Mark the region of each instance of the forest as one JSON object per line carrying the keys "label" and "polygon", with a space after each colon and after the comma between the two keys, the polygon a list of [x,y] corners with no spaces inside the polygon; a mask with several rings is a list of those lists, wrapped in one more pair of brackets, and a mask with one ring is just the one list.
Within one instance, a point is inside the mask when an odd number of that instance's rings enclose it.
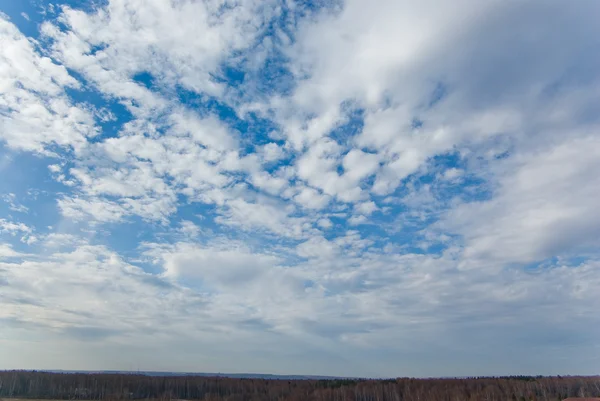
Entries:
{"label": "forest", "polygon": [[378,379],[285,380],[190,376],[150,376],[135,374],[55,373],[28,371],[0,371],[0,398],[71,400],[162,400],[263,401],[461,401],[507,401],[511,400],[526,401],[551,401],[562,400],[568,397],[600,397],[600,377],[588,377],[568,376],[544,377],[540,376],[480,377],[453,379],[425,379],[403,378],[382,380]]}

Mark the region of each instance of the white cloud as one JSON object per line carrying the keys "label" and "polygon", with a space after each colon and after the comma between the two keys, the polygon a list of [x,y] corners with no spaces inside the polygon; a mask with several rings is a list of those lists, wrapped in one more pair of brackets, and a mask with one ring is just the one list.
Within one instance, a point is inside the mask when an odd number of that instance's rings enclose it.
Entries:
{"label": "white cloud", "polygon": [[265,230],[270,233],[286,237],[297,238],[301,238],[305,236],[307,232],[312,231],[311,225],[307,219],[303,217],[290,217],[288,213],[280,204],[261,198],[254,202],[249,202],[240,198],[227,201],[221,212],[221,216],[216,219],[219,223],[240,228],[248,231],[257,230]]}
{"label": "white cloud", "polygon": [[253,281],[258,280],[261,275],[267,274],[280,263],[280,258],[270,255],[253,253],[242,244],[230,244],[226,247],[221,246],[205,247],[187,243],[180,243],[163,253],[161,249],[150,250],[149,254],[162,259],[166,277],[180,279],[189,285],[196,283],[201,286],[202,290],[210,290],[212,286],[216,286],[216,290],[237,288],[239,290],[252,285]]}
{"label": "white cloud", "polygon": [[[218,344],[225,332],[236,338],[248,330],[270,335],[262,325],[289,338],[303,339],[297,345],[334,339],[332,351],[346,349],[349,360],[357,360],[353,350],[383,348],[394,353],[408,348],[424,356],[437,332],[445,331],[444,344],[454,344],[450,352],[473,363],[479,350],[465,352],[473,335],[490,336],[486,330],[499,324],[509,327],[519,324],[522,334],[533,336],[541,349],[554,349],[552,343],[541,342],[534,326],[544,323],[543,330],[554,325],[586,321],[598,307],[596,289],[600,281],[596,262],[573,266],[557,265],[533,275],[512,269],[497,273],[458,272],[451,256],[436,258],[426,255],[381,255],[365,251],[371,245],[355,232],[350,232],[335,243],[316,236],[297,248],[299,255],[310,259],[307,263],[293,267],[283,267],[279,256],[253,251],[242,243],[231,242],[202,245],[182,242],[173,245],[147,244],[145,253],[165,270],[166,276],[192,288],[186,288],[148,273],[123,261],[118,255],[102,247],[81,244],[68,251],[54,251],[44,258],[28,258],[19,262],[0,264],[0,280],[12,283],[2,291],[0,315],[5,319],[18,318],[21,326],[46,333],[49,342],[55,333],[81,341],[82,329],[87,328],[97,334],[91,341],[100,341],[109,349],[133,336],[142,348],[152,347],[157,338],[171,350],[177,349],[167,341],[173,337],[205,344]],[[235,349],[238,362],[245,366],[252,363],[247,348]],[[521,346],[517,337],[506,335],[494,338],[503,346]],[[363,364],[375,369],[381,360],[359,357]],[[569,353],[586,352],[584,345],[570,348]],[[244,326],[250,317],[258,326],[254,329]],[[522,349],[523,355],[538,351]],[[302,285],[307,281],[313,282],[307,289]],[[463,321],[477,317],[468,325]],[[384,372],[388,366],[374,370]],[[472,334],[464,338],[466,329]]]}
{"label": "white cloud", "polygon": [[[600,218],[596,210],[600,172],[598,51],[598,3],[590,1],[567,6],[558,2],[520,4],[460,0],[448,4],[383,0],[376,6],[357,0],[296,15],[292,5],[245,0],[232,3],[111,0],[88,12],[57,6],[58,21],[42,23],[40,42],[24,37],[3,14],[0,18],[0,137],[10,153],[0,162],[3,175],[23,168],[24,183],[2,182],[2,190],[20,193],[19,185],[40,186],[44,196],[30,196],[22,206],[13,194],[4,197],[6,210],[29,213],[26,226],[8,214],[1,217],[0,318],[41,338],[91,335],[116,356],[117,344],[131,350],[132,339],[147,350],[159,343],[195,368],[199,359],[180,344],[200,344],[219,363],[235,360],[239,369],[256,369],[256,349],[296,350],[308,356],[310,370],[324,361],[337,369],[370,370],[389,376],[407,354],[411,372],[428,375],[485,372],[514,363],[511,351],[543,368],[565,360],[588,361],[593,340],[577,337],[577,326],[597,330]],[[430,356],[432,343],[445,350],[450,361],[460,361],[466,372],[448,371]],[[66,94],[79,89],[105,105],[78,105]],[[117,233],[124,257],[100,244]],[[281,356],[264,356],[266,368],[289,366]],[[227,84],[226,69],[242,72],[242,83]],[[333,361],[332,353],[356,362],[357,369]],[[281,22],[286,27],[274,37],[260,36]],[[0,352],[15,360],[15,351],[0,343]],[[44,202],[56,203],[61,216],[53,216]],[[15,151],[41,154],[33,162]],[[103,125],[118,126],[116,132],[99,132]],[[279,80],[285,80],[286,94],[278,94]],[[273,64],[283,77],[269,76]],[[60,233],[44,234],[49,223]],[[124,235],[130,229],[140,232],[140,237]],[[189,220],[192,215],[202,220],[201,227]],[[90,352],[89,362],[105,352]]]}
{"label": "white cloud", "polygon": [[39,238],[37,236],[33,235],[25,235],[21,237],[20,241],[25,244],[30,245],[37,243],[39,240]]}
{"label": "white cloud", "polygon": [[281,193],[289,184],[288,180],[282,177],[278,176],[274,176],[264,171],[250,175],[250,180],[253,186],[268,193],[273,195],[277,195]]}
{"label": "white cloud", "polygon": [[199,226],[198,226],[192,222],[187,220],[183,220],[180,224],[180,226],[179,231],[183,234],[188,237],[193,238],[198,236],[201,230]]}
{"label": "white cloud", "polygon": [[308,240],[302,243],[297,246],[296,250],[299,256],[307,258],[330,258],[334,257],[338,254],[340,250],[337,244],[331,242],[322,237],[313,237]]}
{"label": "white cloud", "polygon": [[61,170],[61,166],[57,164],[51,164],[53,165],[49,165],[48,168],[52,173],[59,173]]}
{"label": "white cloud", "polygon": [[447,180],[452,181],[459,179],[464,173],[464,171],[460,169],[456,168],[451,168],[446,170],[445,170],[442,175],[443,179]]}
{"label": "white cloud", "polygon": [[354,210],[356,212],[365,215],[369,215],[371,214],[378,209],[377,205],[372,201],[367,201],[369,202],[365,202],[358,204],[355,205]]}
{"label": "white cloud", "polygon": [[[68,248],[70,249],[74,247],[89,245],[89,241],[86,239],[73,234],[61,233],[52,232],[44,236],[43,241],[43,246],[55,252]],[[50,226],[49,229],[53,229]]]}
{"label": "white cloud", "polygon": [[35,50],[34,43],[21,34],[13,24],[0,14],[0,40],[2,44],[2,52],[0,56],[0,63],[4,66],[0,70],[0,106],[5,109],[0,118],[2,126],[0,138],[12,148],[43,153],[48,153],[46,146],[54,144],[79,149],[85,145],[86,138],[98,134],[93,118],[86,110],[70,102],[64,92],[64,87],[78,88],[79,83],[69,75],[65,67],[54,63],[49,57],[42,56]]}
{"label": "white cloud", "polygon": [[272,142],[262,146],[258,153],[262,153],[263,157],[266,162],[271,162],[276,161],[281,159],[285,156],[285,152],[280,146]]}
{"label": "white cloud", "polygon": [[[152,326],[152,320],[160,317],[160,305],[172,305],[198,302],[198,297],[191,294],[186,299],[177,296],[177,290],[170,294],[160,293],[166,288],[156,279],[133,266],[126,264],[116,255],[103,248],[83,245],[67,253],[54,253],[46,259],[0,264],[0,278],[9,280],[11,287],[3,290],[2,299],[3,307],[0,313],[3,318],[17,318],[24,323],[32,323],[47,328],[49,333],[56,332],[66,335],[78,328],[98,328],[98,331],[122,335],[129,331],[142,335],[144,330]],[[145,303],[145,308],[138,307]],[[60,309],[54,306],[61,305]]]}
{"label": "white cloud", "polygon": [[20,253],[13,250],[11,245],[9,244],[0,244],[0,260],[2,259],[13,258],[22,256]]}
{"label": "white cloud", "polygon": [[[336,197],[343,202],[354,202],[365,196],[362,191],[359,185],[360,179],[364,177],[364,167],[358,170],[350,170],[341,175],[336,171],[338,166],[341,149],[340,145],[330,139],[323,139],[314,143],[302,157],[297,161],[297,171],[298,177],[304,180],[312,186],[321,189],[325,194]],[[367,163],[367,172],[369,168],[369,163]]]}
{"label": "white cloud", "polygon": [[16,223],[0,218],[0,233],[7,233],[14,236],[18,233],[31,233],[32,229],[26,225],[22,223]]}
{"label": "white cloud", "polygon": [[95,198],[90,199],[76,198],[64,198],[57,201],[62,214],[66,217],[76,220],[86,220],[91,217],[101,222],[115,222],[119,221],[128,214],[128,210],[124,206],[108,200]]}
{"label": "white cloud", "polygon": [[[169,129],[166,135],[154,138],[145,137],[138,129],[157,128],[154,124],[137,121],[127,125],[124,130],[127,135],[109,139],[91,148],[89,153],[81,161],[79,166],[69,170],[70,177],[77,181],[82,193],[77,198],[61,200],[61,205],[72,205],[72,207],[61,206],[71,217],[89,215],[94,216],[101,221],[117,221],[123,216],[135,214],[151,220],[163,220],[174,212],[178,193],[194,198],[207,195],[205,191],[226,186],[231,180],[226,174],[231,170],[235,172],[245,169],[253,170],[252,163],[238,158],[237,152],[222,152],[220,142],[215,142],[216,149],[202,146],[195,141],[194,137],[180,131]],[[257,173],[252,176],[259,187],[275,192],[287,182],[276,177],[266,176],[262,173]],[[84,202],[96,206],[88,208],[85,213],[73,213],[74,209],[82,209],[73,205]],[[226,131],[222,128],[210,131],[215,138],[221,137]],[[217,124],[212,120],[205,128],[211,130]],[[106,211],[102,206],[102,201],[106,205]],[[229,143],[227,138],[223,143]]]}
{"label": "white cloud", "polygon": [[600,142],[596,134],[551,146],[543,152],[525,153],[505,162],[499,176],[499,187],[492,200],[462,205],[449,213],[444,226],[461,234],[465,240],[467,263],[470,259],[487,264],[491,260],[498,261],[527,263],[563,254],[567,255],[596,248],[600,237],[600,215],[597,211],[595,200],[600,196],[600,184],[597,173],[600,169]]}
{"label": "white cloud", "polygon": [[234,149],[236,146],[236,140],[232,134],[227,130],[221,122],[211,117],[209,118],[201,119],[190,112],[183,112],[179,113],[174,113],[169,116],[174,125],[170,128],[174,136],[185,136],[190,135],[194,141],[206,147],[218,150],[223,150]]}
{"label": "white cloud", "polygon": [[373,174],[379,166],[379,155],[367,153],[357,149],[353,149],[345,155],[342,162],[345,172],[344,177],[353,182],[357,183],[361,180]]}
{"label": "white cloud", "polygon": [[348,219],[348,223],[353,226],[354,226],[366,223],[368,220],[366,216],[364,215],[353,215]]}
{"label": "white cloud", "polygon": [[[147,72],[160,81],[156,84],[170,86],[181,85],[193,91],[221,95],[224,88],[213,79],[211,75],[220,73],[219,68],[230,52],[243,49],[252,44],[255,39],[266,27],[264,23],[278,10],[262,2],[251,0],[241,2],[235,7],[223,7],[218,1],[200,2],[168,3],[158,0],[146,1],[135,0],[127,2],[112,1],[90,13],[62,6],[61,21],[69,27],[69,33],[60,32],[55,26],[48,24],[43,26],[44,33],[57,41],[53,46],[55,56],[68,66],[81,72],[105,93],[122,98],[131,98],[141,103],[141,107],[129,107],[141,115],[148,115],[148,109],[164,107],[164,101],[156,97],[148,90],[132,81],[133,76],[138,73]],[[101,46],[101,50],[91,52],[92,46]]]}
{"label": "white cloud", "polygon": [[330,201],[330,197],[326,195],[320,193],[316,190],[312,188],[308,187],[303,187],[300,191],[294,198],[295,201],[306,208],[320,210],[327,206]]}
{"label": "white cloud", "polygon": [[[523,8],[499,2],[476,4],[464,2],[448,7],[428,2],[410,7],[393,1],[383,2],[374,10],[361,1],[347,1],[341,11],[317,18],[301,25],[293,52],[294,72],[303,78],[280,117],[284,126],[293,125],[305,115],[315,115],[313,121],[327,120],[343,101],[351,100],[365,109],[365,127],[356,139],[356,144],[377,152],[374,158],[385,165],[378,172],[372,189],[375,194],[384,195],[393,192],[404,178],[415,172],[432,156],[452,150],[456,146],[487,140],[500,132],[521,135],[525,109],[529,115],[536,113],[532,97],[545,85],[551,85],[578,55],[577,50],[585,46],[592,22],[585,16],[587,7],[596,7],[590,3],[564,14],[555,3],[538,8],[534,6]],[[299,167],[299,176],[305,179],[314,174],[310,184],[332,194],[331,183],[336,177],[331,171],[335,164],[331,157],[320,161],[314,156]],[[570,34],[556,37],[552,21],[573,24],[582,18],[586,21]],[[530,74],[526,61],[536,65],[533,54],[543,53],[551,60],[537,76]],[[519,42],[519,54],[529,54],[526,60],[513,58],[507,40],[524,36],[531,39]],[[343,117],[338,114],[331,123],[325,124],[317,137],[321,138]],[[487,99],[495,99],[478,104],[477,98],[486,89],[495,91],[500,96],[489,95]],[[527,70],[528,83],[509,71]],[[516,20],[514,33],[503,33],[511,20]],[[563,42],[565,51],[552,51],[555,41]],[[528,30],[531,25],[544,34],[533,36]],[[540,8],[549,17],[543,21],[538,19]],[[413,124],[417,118],[422,120],[422,127],[414,129]],[[506,100],[502,92],[508,94],[515,92],[515,97]],[[373,169],[366,169],[365,175],[373,174]],[[476,68],[470,68],[474,60],[478,60]],[[348,155],[362,151],[354,148]],[[487,58],[479,56],[486,51]],[[290,141],[299,142],[294,136]]]}
{"label": "white cloud", "polygon": [[326,218],[321,218],[323,219],[319,219],[317,223],[319,227],[326,229],[332,228],[333,224],[330,219]]}

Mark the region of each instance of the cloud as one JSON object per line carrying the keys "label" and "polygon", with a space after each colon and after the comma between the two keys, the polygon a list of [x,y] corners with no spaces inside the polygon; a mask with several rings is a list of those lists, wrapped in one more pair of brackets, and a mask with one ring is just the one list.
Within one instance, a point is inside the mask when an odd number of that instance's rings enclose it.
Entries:
{"label": "cloud", "polygon": [[325,229],[331,228],[333,225],[330,219],[326,218],[324,218],[319,220],[318,220],[317,224],[321,227]]}
{"label": "cloud", "polygon": [[227,202],[226,206],[217,218],[217,222],[247,230],[263,230],[283,237],[300,238],[304,237],[306,233],[312,230],[309,220],[304,217],[291,217],[282,205],[263,198],[258,198],[257,202],[249,202],[242,199],[233,199]]}
{"label": "cloud", "polygon": [[18,233],[31,233],[32,229],[26,225],[22,223],[16,223],[8,221],[4,219],[0,219],[0,233],[7,233],[12,235],[16,235]]}
{"label": "cloud", "polygon": [[3,110],[1,117],[2,129],[0,138],[12,148],[49,154],[48,146],[57,145],[77,150],[86,145],[86,137],[96,136],[97,132],[93,118],[87,110],[71,102],[65,93],[65,88],[76,88],[80,85],[67,71],[64,66],[56,64],[48,57],[42,56],[35,50],[34,43],[23,35],[4,15],[0,14],[0,38],[3,44],[3,52],[0,60],[4,66],[1,71],[0,80],[1,93],[0,100]]}
{"label": "cloud", "polygon": [[263,146],[261,150],[265,161],[270,162],[276,161],[281,159],[286,155],[283,149],[275,143],[271,142]]}
{"label": "cloud", "polygon": [[524,154],[507,162],[499,178],[499,187],[494,197],[488,201],[461,205],[449,212],[445,222],[445,227],[458,233],[464,238],[467,258],[476,260],[529,263],[559,255],[571,255],[597,248],[600,223],[594,200],[598,195],[599,184],[597,175],[600,152],[600,141],[593,135],[568,141],[551,147],[541,154]]}
{"label": "cloud", "polygon": [[84,199],[77,197],[73,198],[58,199],[58,205],[63,215],[68,218],[75,220],[85,220],[90,218],[90,217],[101,222],[116,222],[121,220],[128,213],[127,209],[123,206],[105,199]]}
{"label": "cloud", "polygon": [[181,222],[179,231],[186,236],[192,237],[193,238],[198,236],[201,230],[202,229],[192,222],[187,220],[185,220]]}
{"label": "cloud", "polygon": [[[346,172],[341,175],[337,172],[337,168],[341,151],[341,147],[334,141],[330,139],[324,139],[315,143],[297,162],[297,174],[299,178],[306,180],[307,183],[322,190],[325,194],[336,197],[343,202],[353,202],[359,200],[365,196],[359,185],[360,179],[366,175],[361,172],[356,173]],[[367,169],[370,168],[367,162]],[[345,160],[349,160],[347,156]]]}
{"label": "cloud", "polygon": [[[326,2],[314,7],[295,3],[110,0],[86,9],[58,4],[39,16],[39,35],[25,36],[7,16],[0,14],[0,128],[3,202],[0,206],[0,318],[8,328],[0,348],[7,361],[22,358],[28,367],[105,368],[141,357],[151,370],[288,370],[291,358],[307,371],[347,375],[435,375],[592,372],[598,364],[592,357],[595,337],[577,331],[599,332],[598,307],[600,215],[596,211],[600,175],[598,47],[598,2],[523,4],[462,0],[449,4],[381,0],[376,7],[363,1]],[[40,339],[63,357],[35,348]],[[515,358],[528,361],[524,372],[515,372]],[[63,339],[68,338],[80,352],[70,352]],[[35,341],[23,346],[23,332]]]}
{"label": "cloud", "polygon": [[[17,318],[46,327],[52,332],[77,333],[85,327],[96,327],[100,330],[108,330],[111,326],[116,332],[131,331],[137,332],[151,326],[150,315],[140,310],[133,312],[141,305],[157,304],[166,301],[165,296],[159,297],[160,290],[165,287],[141,270],[125,263],[115,254],[101,247],[82,245],[69,252],[52,252],[48,258],[39,260],[32,259],[15,263],[5,263],[0,266],[0,273],[11,285],[3,290],[2,300],[5,305],[2,310],[2,318]],[[36,294],[37,302],[33,303],[18,302],[19,297]],[[141,297],[137,301],[129,297],[136,293]],[[53,304],[61,304],[62,308],[53,308]]]}
{"label": "cloud", "polygon": [[243,291],[249,287],[262,276],[267,274],[281,262],[278,257],[265,254],[255,254],[242,244],[228,244],[224,246],[203,247],[188,243],[178,243],[173,248],[166,250],[158,248],[152,249],[147,254],[162,260],[165,276],[178,279],[188,283],[198,283],[203,290],[211,290],[210,286],[215,286],[217,290],[237,288],[237,291]]}
{"label": "cloud", "polygon": [[376,204],[374,202],[370,201],[369,202],[365,202],[358,204],[355,205],[354,210],[359,213],[361,213],[365,215],[369,215],[371,214],[378,209]]}
{"label": "cloud", "polygon": [[301,190],[294,198],[296,202],[310,209],[323,209],[328,204],[330,200],[329,196],[320,194],[318,191],[312,188],[306,187]]}
{"label": "cloud", "polygon": [[12,193],[8,193],[10,194],[5,195],[2,197],[5,202],[9,204],[9,209],[13,211],[24,213],[27,213],[29,209],[25,206],[19,203],[16,199],[16,195]]}
{"label": "cloud", "polygon": [[[63,36],[63,43],[57,43],[55,48],[63,57],[66,63],[74,67],[84,67],[91,77],[106,88],[118,90],[114,84],[139,72],[147,72],[160,79],[163,84],[179,84],[196,91],[217,94],[224,90],[210,76],[218,70],[228,53],[248,47],[266,26],[262,25],[274,14],[264,2],[245,1],[234,7],[221,8],[219,2],[189,2],[170,4],[155,0],[150,2],[132,1],[125,3],[112,1],[90,13],[67,7],[62,7],[61,20],[70,27],[70,33]],[[78,44],[78,50],[96,46],[109,45],[95,54],[75,53],[67,45]],[[102,78],[120,78],[115,83]]]}
{"label": "cloud", "polygon": [[0,244],[0,259],[12,258],[21,256],[21,254],[20,253],[13,250],[11,245],[7,244]]}
{"label": "cloud", "polygon": [[[60,333],[85,341],[103,341],[110,348],[106,335],[83,335],[93,328],[93,332],[110,334],[111,341],[126,341],[131,336],[138,338],[138,344],[150,342],[150,335],[165,339],[183,329],[198,341],[216,341],[219,332],[247,320],[248,316],[268,323],[272,330],[292,337],[335,339],[343,346],[366,348],[397,347],[397,341],[412,343],[413,351],[426,352],[432,334],[443,329],[445,342],[454,342],[454,348],[464,354],[466,344],[461,338],[467,320],[477,317],[468,327],[483,337],[489,325],[510,325],[529,321],[552,326],[587,318],[595,308],[595,283],[600,279],[595,261],[577,266],[557,265],[535,274],[514,270],[505,271],[500,277],[496,274],[458,272],[452,257],[433,258],[426,255],[381,255],[370,251],[363,253],[370,245],[354,233],[349,233],[335,244],[315,237],[297,250],[311,261],[288,269],[278,256],[252,251],[242,243],[200,245],[183,242],[170,246],[147,244],[144,252],[164,268],[164,278],[157,277],[125,262],[116,254],[102,247],[81,244],[70,251],[55,251],[44,259],[30,258],[18,263],[0,264],[0,278],[12,284],[2,295],[2,318],[26,318],[18,326],[34,324],[53,333]],[[29,294],[37,294],[36,303],[18,301]],[[536,336],[530,323],[521,329],[529,336]],[[207,325],[215,329],[215,334],[198,329]],[[508,346],[516,339],[509,337],[500,341]],[[409,340],[414,333],[419,333],[421,341]],[[53,308],[56,303],[64,306],[59,309]],[[366,360],[373,367],[376,360]],[[170,279],[186,285],[174,284]],[[554,346],[552,340],[546,347]]]}

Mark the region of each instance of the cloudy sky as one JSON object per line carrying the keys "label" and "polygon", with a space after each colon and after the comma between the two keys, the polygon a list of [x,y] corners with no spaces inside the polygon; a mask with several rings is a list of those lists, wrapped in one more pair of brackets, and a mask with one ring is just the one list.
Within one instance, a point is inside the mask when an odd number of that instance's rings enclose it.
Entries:
{"label": "cloudy sky", "polygon": [[268,0],[73,0],[66,2],[2,0],[0,20],[0,369],[101,369],[285,373],[366,376],[451,376],[505,374],[593,374],[600,367],[600,23],[600,1],[534,1]]}

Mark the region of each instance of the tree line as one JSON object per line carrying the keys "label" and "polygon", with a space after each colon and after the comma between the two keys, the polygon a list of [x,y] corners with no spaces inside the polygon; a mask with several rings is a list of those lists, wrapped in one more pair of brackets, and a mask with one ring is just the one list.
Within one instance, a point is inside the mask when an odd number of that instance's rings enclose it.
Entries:
{"label": "tree line", "polygon": [[252,401],[555,401],[570,397],[600,397],[600,377],[546,377],[536,376],[490,377],[454,379],[424,379],[402,378],[386,380],[366,379],[300,380],[250,379],[196,376],[151,376],[131,374],[54,373],[30,371],[0,371],[0,398],[15,398],[71,400],[161,400]]}

